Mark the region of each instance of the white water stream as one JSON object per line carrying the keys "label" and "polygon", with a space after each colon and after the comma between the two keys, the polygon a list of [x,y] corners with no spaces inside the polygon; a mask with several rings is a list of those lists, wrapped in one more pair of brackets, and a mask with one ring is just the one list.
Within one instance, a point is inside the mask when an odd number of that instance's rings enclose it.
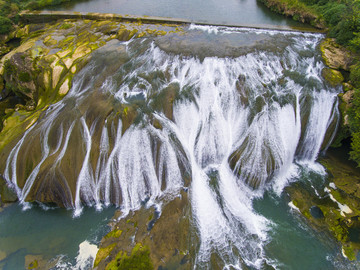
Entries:
{"label": "white water stream", "polygon": [[[161,50],[154,42],[134,40],[127,43],[118,45],[129,60],[122,65],[112,74],[104,76],[99,87],[97,81],[102,75],[102,69],[96,68],[96,60],[85,67],[75,79],[73,87],[64,99],[48,108],[39,121],[27,130],[8,156],[4,173],[5,178],[15,186],[21,202],[25,203],[36,182],[37,188],[50,179],[60,179],[65,187],[64,205],[75,209],[74,216],[80,215],[84,204],[95,206],[99,209],[110,204],[119,205],[125,216],[129,211],[139,209],[146,201],[149,205],[172,199],[185,186],[184,175],[190,176],[190,197],[194,224],[201,239],[195,264],[200,268],[207,268],[212,253],[216,252],[228,267],[241,268],[243,264],[259,269],[266,258],[263,248],[268,239],[269,220],[253,211],[252,199],[261,196],[265,189],[274,189],[279,195],[284,186],[296,175],[298,164],[313,164],[318,156],[328,129],[337,120],[337,91],[326,86],[321,76],[323,65],[318,55],[313,54],[321,35],[268,32],[269,36],[279,36],[288,42],[283,51],[277,52],[255,49],[244,55],[222,58],[213,56],[202,59],[195,56],[174,55]],[[37,160],[26,180],[19,184],[19,159],[31,154],[27,149],[29,144],[40,149],[41,155],[32,159]],[[118,116],[129,112],[109,113],[105,108],[112,105],[115,109],[121,104],[133,108],[135,99],[142,104],[136,108],[138,120],[124,131],[125,122]],[[164,100],[172,104],[172,118],[162,109],[154,110],[158,97],[170,88],[178,89],[174,100]],[[75,189],[66,183],[68,174],[75,180]],[[70,165],[64,165],[73,153],[77,155]],[[100,102],[102,96],[113,100],[104,105]],[[211,35],[226,35],[227,31],[218,30]],[[161,129],[151,124],[154,119],[161,124]],[[311,52],[311,56],[299,56],[303,51]],[[253,35],[266,35],[261,31],[254,31]],[[51,136],[55,136],[57,143],[51,143]],[[64,173],[67,168],[73,168],[71,173]]]}

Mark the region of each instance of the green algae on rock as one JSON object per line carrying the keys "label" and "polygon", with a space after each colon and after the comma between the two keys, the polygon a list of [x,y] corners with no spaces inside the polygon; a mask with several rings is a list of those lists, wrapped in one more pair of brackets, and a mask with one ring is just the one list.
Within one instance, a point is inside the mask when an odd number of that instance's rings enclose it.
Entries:
{"label": "green algae on rock", "polygon": [[[161,211],[161,215],[152,207],[148,209],[140,209],[117,221],[118,216],[122,214],[118,211],[115,215],[114,220],[110,225],[114,229],[101,239],[99,250],[94,265],[98,269],[128,269],[129,263],[136,269],[157,269],[159,268],[190,269],[191,260],[192,260],[189,242],[190,233],[188,193],[182,191],[180,196],[166,204]],[[141,267],[136,268],[135,265]]]}
{"label": "green algae on rock", "polygon": [[[350,260],[356,260],[356,254],[360,248],[360,239],[356,236],[360,230],[360,171],[348,164],[343,162],[337,157],[335,149],[331,151],[326,157],[321,159],[321,163],[326,167],[328,174],[328,182],[323,190],[314,191],[314,188],[310,187],[304,183],[298,182],[286,188],[286,192],[290,195],[291,204],[296,207],[303,216],[318,230],[330,232],[342,245],[342,253]],[[313,209],[317,209],[319,214],[314,214]]]}
{"label": "green algae on rock", "polygon": [[322,41],[320,45],[320,49],[322,53],[322,56],[324,61],[327,66],[333,69],[340,69],[344,70],[349,71],[354,58],[352,54],[349,50],[342,46],[336,43],[335,39],[329,38],[327,38]]}
{"label": "green algae on rock", "polygon": [[154,269],[150,257],[150,251],[148,246],[144,246],[140,243],[137,243],[133,249],[132,250],[130,255],[129,256],[124,252],[121,251],[116,255],[115,259],[108,264],[105,269],[108,270],[123,270],[134,269],[149,270]]}
{"label": "green algae on rock", "polygon": [[344,77],[342,76],[341,72],[330,68],[324,68],[322,71],[322,75],[326,81],[330,83],[333,87],[340,85],[344,81]]}
{"label": "green algae on rock", "polygon": [[10,187],[8,185],[2,175],[0,175],[0,205],[1,207],[1,202],[5,203],[9,203],[16,202],[18,199],[15,191]]}
{"label": "green algae on rock", "polygon": [[[21,45],[3,57],[0,62],[0,77],[4,77],[6,89],[25,100],[26,105],[24,109],[28,111],[36,111],[43,110],[48,105],[56,102],[63,98],[70,90],[74,74],[79,72],[89,59],[92,52],[101,47],[111,40],[116,39],[123,41],[127,41],[135,36],[139,37],[163,35],[175,29],[178,33],[182,29],[175,25],[155,26],[144,25],[140,23],[129,23],[123,24],[112,21],[66,20],[60,23],[28,25],[17,30],[14,35],[22,38]],[[10,113],[2,114],[1,122],[8,119],[10,120],[4,123],[8,129],[20,129],[15,126],[10,127],[8,123],[21,124],[17,121],[10,121],[15,116]],[[2,132],[0,136],[1,141],[0,150],[9,142],[8,136]]]}

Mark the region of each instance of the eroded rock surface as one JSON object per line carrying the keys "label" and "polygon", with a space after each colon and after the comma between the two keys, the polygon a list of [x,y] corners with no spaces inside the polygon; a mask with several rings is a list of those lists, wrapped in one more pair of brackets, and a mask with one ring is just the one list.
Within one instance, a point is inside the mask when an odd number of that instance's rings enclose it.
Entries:
{"label": "eroded rock surface", "polygon": [[[191,269],[193,252],[190,243],[191,232],[189,231],[190,227],[190,207],[187,192],[183,191],[180,196],[176,198],[164,206],[161,213],[152,207],[147,209],[143,208],[111,224],[112,230],[101,241],[95,263],[95,269],[127,269],[126,265],[130,262],[145,266],[140,269]],[[121,214],[119,211],[115,215],[115,219]]]}

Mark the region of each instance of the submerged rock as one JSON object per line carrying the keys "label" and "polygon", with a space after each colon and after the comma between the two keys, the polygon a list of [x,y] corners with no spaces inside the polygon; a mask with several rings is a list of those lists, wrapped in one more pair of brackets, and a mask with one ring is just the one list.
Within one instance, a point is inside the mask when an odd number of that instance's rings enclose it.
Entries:
{"label": "submerged rock", "polygon": [[322,218],[324,218],[324,215],[321,209],[317,206],[313,206],[310,208],[310,212],[313,217],[317,219]]}

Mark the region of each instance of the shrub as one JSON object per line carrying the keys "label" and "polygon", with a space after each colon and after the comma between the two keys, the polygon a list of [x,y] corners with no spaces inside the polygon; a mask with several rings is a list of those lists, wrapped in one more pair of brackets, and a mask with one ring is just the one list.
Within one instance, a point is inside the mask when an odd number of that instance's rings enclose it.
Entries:
{"label": "shrub", "polygon": [[12,21],[8,18],[1,16],[0,17],[0,34],[5,34],[9,33],[12,27]]}
{"label": "shrub", "polygon": [[[355,65],[351,66],[350,73],[350,79],[352,83],[356,88],[360,88],[360,62],[357,62]],[[358,92],[357,94],[359,94]],[[360,107],[359,108],[360,110]]]}

